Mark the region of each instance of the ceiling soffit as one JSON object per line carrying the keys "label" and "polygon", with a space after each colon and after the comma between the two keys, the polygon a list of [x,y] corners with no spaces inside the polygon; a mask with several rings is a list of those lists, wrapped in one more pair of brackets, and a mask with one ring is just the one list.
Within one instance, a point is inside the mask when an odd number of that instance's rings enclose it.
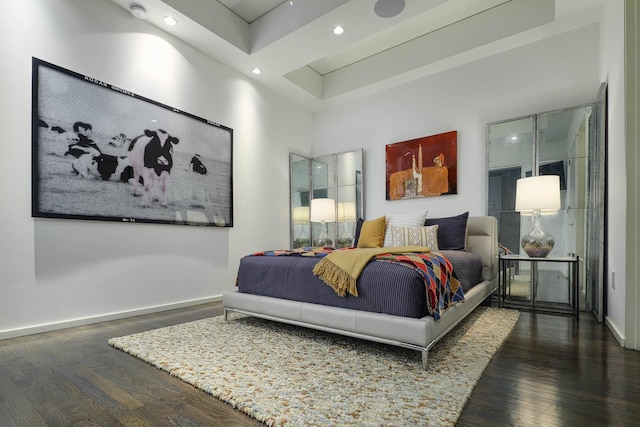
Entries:
{"label": "ceiling soffit", "polygon": [[416,70],[441,60],[451,57],[552,21],[554,17],[554,0],[522,1],[510,1],[484,11],[469,16],[409,41],[323,75],[323,85],[322,98],[325,99]]}
{"label": "ceiling soffit", "polygon": [[[467,56],[471,61],[479,47],[490,47],[500,41],[554,21],[558,1],[563,4],[571,0],[406,0],[405,10],[393,18],[381,18],[374,13],[375,0],[294,0],[291,6],[289,0],[137,0],[148,12],[148,21],[213,58],[313,111],[436,72],[461,62]],[[180,24],[169,29],[161,23],[164,14],[175,14]],[[347,30],[339,37],[332,34],[331,30],[335,24],[342,24]],[[109,0],[127,10],[131,0]],[[257,77],[250,74],[253,67],[262,67],[263,73]],[[600,0],[579,0],[595,4]]]}
{"label": "ceiling soffit", "polygon": [[[555,0],[473,0],[427,0],[408,2],[404,11],[396,17],[384,19],[376,16],[370,0],[296,0],[293,6],[283,1],[250,24],[228,8],[233,5],[227,0],[225,5],[216,1],[186,0],[161,0],[167,5],[241,52],[253,65],[246,63],[244,72],[255,66],[261,66],[279,78],[284,79],[313,98],[324,100],[415,70],[437,61],[551,21],[554,17]],[[337,22],[349,29],[346,35],[334,37],[327,32]]]}

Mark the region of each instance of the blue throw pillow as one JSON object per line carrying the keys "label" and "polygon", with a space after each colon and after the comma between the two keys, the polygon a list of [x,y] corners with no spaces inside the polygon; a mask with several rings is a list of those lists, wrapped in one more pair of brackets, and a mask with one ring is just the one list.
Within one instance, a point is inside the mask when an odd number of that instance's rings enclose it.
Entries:
{"label": "blue throw pillow", "polygon": [[354,240],[353,245],[354,249],[357,246],[359,240],[360,234],[364,220],[363,218],[358,218],[356,224]]}
{"label": "blue throw pillow", "polygon": [[469,212],[466,212],[457,216],[440,218],[427,218],[425,222],[426,226],[434,225],[438,225],[437,235],[439,250],[462,250],[466,249],[467,224]]}

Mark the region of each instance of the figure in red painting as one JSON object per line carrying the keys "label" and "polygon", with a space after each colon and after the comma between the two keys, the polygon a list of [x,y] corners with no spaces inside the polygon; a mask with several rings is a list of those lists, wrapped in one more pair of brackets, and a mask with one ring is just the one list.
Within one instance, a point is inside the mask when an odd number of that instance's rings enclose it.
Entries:
{"label": "figure in red painting", "polygon": [[418,152],[418,160],[416,164],[416,155],[414,154],[412,158],[412,168],[392,173],[390,177],[390,199],[395,200],[405,198],[438,196],[447,193],[449,190],[448,169],[445,163],[445,158],[444,153],[441,153],[433,159],[434,166],[422,167],[422,147],[420,146]]}
{"label": "figure in red painting", "polygon": [[440,196],[446,194],[457,194],[457,131],[453,131],[386,145],[385,151],[386,157],[386,168],[387,200],[394,200],[411,198]]}

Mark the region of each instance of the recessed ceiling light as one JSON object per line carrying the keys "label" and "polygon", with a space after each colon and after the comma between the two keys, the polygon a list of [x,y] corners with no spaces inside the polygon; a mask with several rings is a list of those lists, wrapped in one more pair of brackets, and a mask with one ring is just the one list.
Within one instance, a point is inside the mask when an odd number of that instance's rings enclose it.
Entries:
{"label": "recessed ceiling light", "polygon": [[177,21],[175,17],[171,16],[165,16],[164,18],[164,22],[168,25],[173,26],[177,25]]}
{"label": "recessed ceiling light", "polygon": [[515,140],[514,141],[518,139],[518,136],[515,136],[515,135],[511,137],[511,140]]}
{"label": "recessed ceiling light", "polygon": [[130,12],[135,18],[140,19],[146,19],[147,14],[145,8],[142,6],[135,4],[134,4],[130,6]]}
{"label": "recessed ceiling light", "polygon": [[339,35],[344,33],[344,27],[343,27],[339,25],[334,27],[333,32],[334,34]]}
{"label": "recessed ceiling light", "polygon": [[262,73],[260,72],[262,72],[260,68],[256,67],[252,69],[252,73],[258,75]]}

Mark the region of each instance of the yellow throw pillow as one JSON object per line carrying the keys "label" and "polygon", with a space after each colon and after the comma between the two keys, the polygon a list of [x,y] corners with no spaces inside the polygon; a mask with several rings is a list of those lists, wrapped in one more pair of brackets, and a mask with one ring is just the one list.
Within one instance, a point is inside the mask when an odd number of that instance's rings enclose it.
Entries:
{"label": "yellow throw pillow", "polygon": [[362,226],[357,246],[359,248],[373,248],[382,247],[384,240],[386,225],[386,220],[385,215],[374,220],[365,221]]}

